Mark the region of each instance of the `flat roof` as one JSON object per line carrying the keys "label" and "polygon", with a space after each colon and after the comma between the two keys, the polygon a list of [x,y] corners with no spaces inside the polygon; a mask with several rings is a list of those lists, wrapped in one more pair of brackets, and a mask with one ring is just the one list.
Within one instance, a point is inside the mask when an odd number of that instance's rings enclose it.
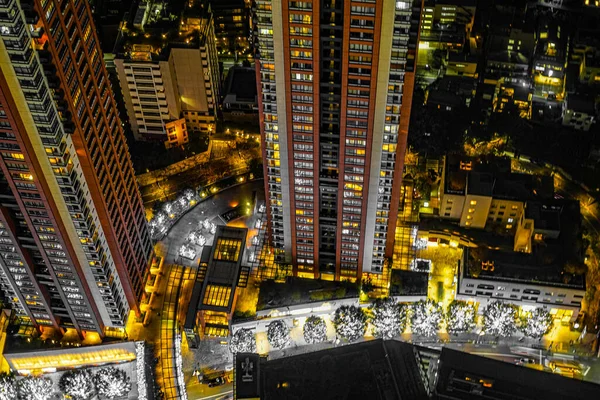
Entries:
{"label": "flat roof", "polygon": [[422,367],[417,360],[416,346],[395,340],[384,341],[380,339],[329,349],[260,362],[260,385],[261,399],[360,399],[383,400],[424,400],[429,398],[423,378]]}
{"label": "flat roof", "polygon": [[247,100],[248,101],[256,101],[257,94],[256,77],[256,73],[255,68],[235,66],[229,69],[227,80],[227,86],[226,95],[234,94],[237,101]]}
{"label": "flat roof", "polygon": [[578,112],[594,115],[596,114],[595,103],[595,99],[591,96],[582,95],[580,94],[571,93],[567,95],[566,104],[566,108],[573,111]]}
{"label": "flat roof", "polygon": [[[488,399],[492,398],[532,400],[542,399],[555,400],[600,399],[600,385],[568,378],[555,374],[515,365],[511,363],[496,360],[443,347],[439,360],[438,378],[436,386],[436,392],[442,395],[448,394],[451,398],[478,399]],[[479,380],[485,381],[487,385],[479,384]],[[470,381],[464,378],[470,377]],[[472,390],[475,386],[478,390]]]}
{"label": "flat roof", "polygon": [[534,220],[534,229],[560,231],[560,216],[563,206],[563,202],[553,201],[544,201],[546,202],[536,201],[528,202],[525,211],[525,217]]}
{"label": "flat roof", "polygon": [[[248,228],[237,228],[219,225],[216,230],[213,244],[208,261],[208,266],[204,280],[201,294],[198,300],[198,310],[226,311],[231,311],[235,292],[241,270],[241,263],[245,246],[246,237]],[[202,258],[205,256],[203,251]]]}
{"label": "flat roof", "polygon": [[502,199],[510,199],[524,201],[539,198],[549,198],[553,196],[553,182],[552,177],[511,172],[510,158],[489,157],[480,159],[459,155],[451,154],[446,157],[444,194],[467,194],[486,196]]}

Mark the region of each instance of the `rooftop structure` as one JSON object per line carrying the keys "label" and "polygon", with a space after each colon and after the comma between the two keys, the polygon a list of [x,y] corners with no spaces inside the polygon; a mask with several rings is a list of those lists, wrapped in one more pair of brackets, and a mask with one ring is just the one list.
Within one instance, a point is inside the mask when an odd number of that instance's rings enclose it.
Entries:
{"label": "rooftop structure", "polygon": [[583,398],[597,398],[600,394],[600,386],[550,373],[458,351],[445,347],[440,351],[393,340],[379,339],[315,352],[268,360],[251,353],[237,353],[234,372],[235,379],[234,396],[239,399],[290,399],[306,398],[327,400],[332,399],[368,398],[375,400],[442,400],[481,400],[495,398],[510,400],[537,400],[541,398],[552,400],[573,400]]}
{"label": "rooftop structure", "polygon": [[216,231],[212,247],[205,246],[201,256],[198,274],[193,291],[189,309],[184,327],[188,335],[192,337],[199,336],[227,336],[229,332],[229,323],[231,319],[237,297],[235,288],[246,285],[249,269],[242,266],[243,253],[246,248],[246,237],[248,232],[247,228],[235,228],[219,225]]}
{"label": "rooftop structure", "polygon": [[575,93],[569,93],[567,96],[563,105],[563,114],[562,125],[572,127],[577,130],[589,131],[596,120],[598,113],[596,102],[594,97]]}
{"label": "rooftop structure", "polygon": [[115,64],[134,136],[138,139],[167,141],[166,123],[184,118],[188,132],[213,132],[220,93],[220,77],[214,32],[213,18],[209,5],[200,1],[189,6],[180,1],[173,0],[153,3],[140,3],[137,14],[132,20],[128,21],[121,31],[121,37],[115,48]]}
{"label": "rooftop structure", "polygon": [[430,373],[426,356],[430,350],[399,341],[384,341],[380,339],[372,341],[267,361],[260,362],[260,398],[265,399],[306,398],[320,399],[353,398],[399,400],[403,399],[424,400],[430,398]]}
{"label": "rooftop structure", "polygon": [[[586,288],[581,245],[581,219],[578,202],[571,201],[532,202],[531,211],[526,212],[524,222],[519,225],[514,239],[507,238],[502,241],[496,236],[495,243],[478,240],[475,231],[469,234],[475,237],[475,248],[465,248],[460,269],[457,298],[469,300],[476,299],[484,306],[488,301],[501,300],[524,306],[535,305],[549,309],[556,318],[573,320],[577,317]],[[519,240],[525,242],[521,251],[516,251],[509,246],[513,245],[517,248]]]}
{"label": "rooftop structure", "polygon": [[230,68],[228,74],[224,89],[223,112],[225,120],[237,120],[249,118],[253,120],[257,119],[258,107],[256,80],[256,71],[254,68],[235,66]]}

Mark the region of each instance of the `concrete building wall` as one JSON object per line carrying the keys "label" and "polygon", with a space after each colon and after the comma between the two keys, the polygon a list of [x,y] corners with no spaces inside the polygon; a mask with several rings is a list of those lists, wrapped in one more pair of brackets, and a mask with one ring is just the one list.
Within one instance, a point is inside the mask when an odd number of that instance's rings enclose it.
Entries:
{"label": "concrete building wall", "polygon": [[460,219],[460,226],[465,227],[477,228],[481,229],[485,227],[487,220],[487,218],[492,201],[492,196],[483,196],[466,194]]}
{"label": "concrete building wall", "polygon": [[518,306],[529,306],[542,307],[549,310],[554,309],[573,311],[571,321],[575,320],[579,312],[582,301],[585,295],[585,290],[563,287],[558,287],[536,283],[509,282],[481,279],[463,278],[459,280],[459,288],[456,298],[462,300],[473,300],[480,303],[480,312],[486,307],[488,303],[498,300],[514,304]]}
{"label": "concrete building wall", "polygon": [[463,195],[448,194],[442,193],[440,211],[440,217],[453,220],[461,220],[465,202],[465,196]]}

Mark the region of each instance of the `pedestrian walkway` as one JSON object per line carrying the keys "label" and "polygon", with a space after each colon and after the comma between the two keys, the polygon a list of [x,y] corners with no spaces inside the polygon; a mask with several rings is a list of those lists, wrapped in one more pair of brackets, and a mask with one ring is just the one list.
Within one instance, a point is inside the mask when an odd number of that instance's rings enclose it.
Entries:
{"label": "pedestrian walkway", "polygon": [[183,267],[178,265],[171,265],[169,271],[169,275],[162,311],[157,314],[161,317],[160,328],[160,347],[158,368],[156,377],[164,394],[164,399],[187,399],[185,388],[180,387],[178,380],[178,373],[176,363],[177,356],[175,339],[178,332],[176,316],[178,296],[183,274]]}

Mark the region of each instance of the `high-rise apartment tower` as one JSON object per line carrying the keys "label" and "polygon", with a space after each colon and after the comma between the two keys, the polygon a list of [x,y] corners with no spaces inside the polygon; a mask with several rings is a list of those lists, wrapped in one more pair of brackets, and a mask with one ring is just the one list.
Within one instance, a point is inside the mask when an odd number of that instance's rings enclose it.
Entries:
{"label": "high-rise apartment tower", "polygon": [[102,336],[111,328],[123,327],[130,310],[139,312],[148,260],[152,250],[142,204],[95,29],[89,2],[84,0],[0,0],[0,292],[22,320],[40,329],[47,326],[63,331],[74,329],[81,333],[95,331]]}
{"label": "high-rise apartment tower", "polygon": [[385,258],[392,255],[414,79],[414,72],[421,4],[420,0],[319,0],[293,1],[257,0],[254,19],[258,50],[256,66],[257,70],[261,127],[264,143],[263,151],[270,238],[276,253],[276,261],[291,262],[298,276],[332,279],[358,279],[363,272],[382,272]]}

